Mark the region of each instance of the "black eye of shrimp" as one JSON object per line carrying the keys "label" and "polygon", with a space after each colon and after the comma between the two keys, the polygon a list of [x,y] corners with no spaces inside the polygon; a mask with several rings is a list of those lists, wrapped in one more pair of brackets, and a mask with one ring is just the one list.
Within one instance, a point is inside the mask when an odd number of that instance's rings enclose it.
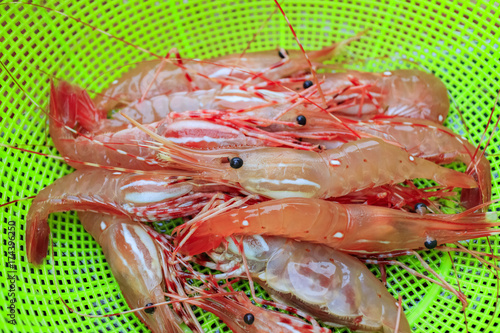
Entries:
{"label": "black eye of shrimp", "polygon": [[[155,312],[155,308],[154,307],[152,308],[148,308],[144,310],[145,312],[149,314],[153,314]],[[146,307],[154,305],[152,304],[154,303],[149,303],[145,305]]]}
{"label": "black eye of shrimp", "polygon": [[[282,49],[280,49],[278,53],[279,57],[283,59],[288,55],[288,52],[286,50]],[[286,54],[285,56],[285,52]],[[283,52],[284,50],[284,53]]]}
{"label": "black eye of shrimp", "polygon": [[427,206],[423,203],[417,203],[415,206],[415,210],[417,210],[421,208],[423,208],[427,209]]}
{"label": "black eye of shrimp", "polygon": [[238,169],[242,167],[243,165],[243,161],[242,159],[238,157],[235,157],[230,160],[230,164],[231,168]]}
{"label": "black eye of shrimp", "polygon": [[306,80],[308,81],[304,81],[303,86],[304,89],[306,89],[312,86],[313,84],[314,83],[310,80]]}
{"label": "black eye of shrimp", "polygon": [[433,239],[431,239],[427,240],[424,244],[424,246],[428,249],[434,249],[437,245],[437,240]]}
{"label": "black eye of shrimp", "polygon": [[417,203],[414,209],[416,213],[423,215],[427,213],[428,212],[428,208],[425,204],[421,203]]}
{"label": "black eye of shrimp", "polygon": [[305,116],[301,115],[297,116],[296,120],[298,124],[304,126],[302,125],[306,125],[307,120]]}
{"label": "black eye of shrimp", "polygon": [[254,320],[255,319],[253,314],[252,313],[248,313],[244,315],[244,319],[243,317],[245,323],[249,325],[253,324]]}

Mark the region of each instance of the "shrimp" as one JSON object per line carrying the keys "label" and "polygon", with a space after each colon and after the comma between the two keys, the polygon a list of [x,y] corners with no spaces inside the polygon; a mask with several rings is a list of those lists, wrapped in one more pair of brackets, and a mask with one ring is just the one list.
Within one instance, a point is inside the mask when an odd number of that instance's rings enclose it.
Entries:
{"label": "shrimp", "polygon": [[141,222],[150,222],[192,215],[198,213],[209,200],[220,191],[238,193],[226,186],[212,185],[201,182],[193,181],[188,182],[181,179],[170,179],[160,174],[152,173],[140,175],[116,172],[100,169],[92,170],[78,170],[59,179],[38,193],[31,206],[26,219],[26,239],[27,257],[29,261],[39,265],[47,254],[49,227],[47,221],[49,214],[56,212],[72,210],[81,211],[91,211],[127,217],[133,220]]}
{"label": "shrimp", "polygon": [[289,199],[273,200],[226,212],[198,222],[192,225],[190,233],[179,235],[180,251],[190,255],[194,255],[214,249],[227,237],[235,234],[277,236],[326,245],[337,250],[356,255],[365,255],[379,253],[388,253],[412,249],[416,250],[425,248],[428,242],[437,244],[450,243],[467,239],[484,237],[500,233],[492,227],[500,226],[500,222],[495,222],[498,217],[496,213],[472,213],[468,211],[460,214],[451,215],[443,214],[429,214],[423,215],[376,206],[341,204],[320,199],[288,198]]}
{"label": "shrimp", "polygon": [[[344,72],[322,74],[323,78],[321,85],[325,95],[335,97],[328,101],[326,110],[336,114],[342,115],[364,120],[380,115],[405,117],[430,120],[437,123],[443,123],[447,116],[450,106],[446,87],[440,79],[431,74],[416,70],[396,70],[391,72],[373,73],[348,70]],[[297,79],[288,84],[283,82],[283,86],[296,90],[300,90],[307,86],[306,81],[302,83]],[[318,100],[318,96],[312,100]]]}
{"label": "shrimp", "polygon": [[[236,238],[245,251],[241,251],[231,238],[227,238],[228,246],[220,246],[207,254],[216,262],[207,264],[212,268],[234,267],[244,264],[240,256],[245,255],[249,273],[277,302],[289,304],[302,310],[332,326],[345,326],[353,331],[372,332],[395,332],[395,326],[398,321],[398,309],[394,299],[379,280],[357,259],[341,252],[321,245],[275,237],[247,236],[241,239]],[[399,333],[407,333],[412,332],[406,318],[402,312],[399,317]]]}
{"label": "shrimp", "polygon": [[218,316],[229,328],[232,332],[241,333],[328,333],[332,331],[322,327],[315,327],[295,317],[282,313],[265,309],[254,305],[242,292],[233,296],[233,298],[221,300],[221,297],[211,297],[196,299],[187,299],[186,302]]}
{"label": "shrimp", "polygon": [[435,162],[441,164],[446,164],[456,161],[464,163],[468,166],[467,172],[472,175],[479,185],[478,188],[470,189],[465,189],[462,191],[461,202],[468,209],[483,203],[489,202],[491,198],[491,189],[492,185],[490,164],[487,158],[482,154],[476,154],[476,148],[466,140],[442,125],[435,124],[430,121],[404,118],[392,118],[387,120],[358,123],[351,126],[357,131],[383,138],[388,141],[396,142],[407,149],[411,155]]}
{"label": "shrimp", "polygon": [[[153,238],[138,225],[126,217],[113,216],[88,212],[79,212],[79,218],[86,231],[90,233],[96,241],[101,246],[107,261],[125,299],[131,309],[152,305],[165,302],[163,275],[158,249]],[[179,326],[180,319],[174,315],[168,306],[160,306],[143,310],[135,313],[144,324],[154,333],[181,333],[185,331]]]}
{"label": "shrimp", "polygon": [[[492,181],[489,160],[482,154],[476,154],[476,147],[463,138],[444,126],[428,120],[396,117],[384,119],[377,119],[365,121],[351,121],[345,118],[340,118],[341,121],[362,137],[370,136],[380,138],[387,142],[396,144],[404,148],[412,156],[422,158],[440,164],[447,164],[453,162],[461,162],[469,166],[467,171],[477,182],[479,187],[472,189],[463,189],[461,199],[461,203],[468,209],[483,203],[490,202]],[[358,139],[347,131],[339,127],[339,123],[319,111],[315,117],[308,108],[299,108],[287,112],[281,119],[285,121],[290,121],[301,115],[307,118],[307,123],[299,128],[290,128],[289,131],[294,132],[300,137],[314,144],[323,146],[327,148],[337,148],[346,142]]]}
{"label": "shrimp", "polygon": [[[104,133],[93,136],[85,135],[75,136],[73,128],[77,125],[90,128],[97,122],[96,108],[85,90],[63,81],[57,87],[52,83],[51,89],[50,112],[50,133],[55,146],[63,157],[74,161],[92,163],[105,166],[124,167],[129,169],[148,170],[156,170],[161,169],[155,160],[156,150],[148,148],[143,142],[150,142],[150,137],[143,131],[137,128],[124,129],[115,133]],[[269,140],[245,136],[239,131],[226,126],[216,124],[201,120],[184,120],[172,121],[168,118],[160,121],[146,125],[148,129],[161,136],[184,145],[209,149],[222,148],[249,147],[265,145],[274,146],[278,144]],[[84,168],[85,164],[68,161],[70,165],[76,168]]]}
{"label": "shrimp", "polygon": [[157,158],[161,162],[178,164],[187,170],[192,170],[193,174],[204,179],[223,180],[238,184],[246,190],[274,199],[289,197],[321,198],[336,197],[371,187],[402,182],[407,179],[420,178],[432,179],[445,186],[468,188],[474,188],[478,186],[471,176],[439,166],[426,160],[414,157],[398,147],[387,143],[379,139],[364,139],[344,144],[339,148],[318,152],[281,148],[261,148],[230,150],[218,153],[204,152],[177,146],[142,127],[149,134],[164,145]]}
{"label": "shrimp", "polygon": [[[265,332],[294,333],[298,332],[305,333],[330,333],[330,330],[319,326],[311,317],[291,307],[284,307],[269,301],[257,300],[258,302],[284,309],[292,313],[301,315],[316,325],[311,325],[297,318],[284,313],[273,311],[257,306],[250,301],[243,292],[235,292],[231,285],[238,280],[227,282],[226,286],[230,289],[230,293],[217,282],[218,278],[213,275],[206,275],[198,273],[184,258],[174,254],[174,247],[166,237],[148,227],[144,227],[163,249],[163,265],[166,273],[174,277],[177,290],[184,289],[184,294],[195,297],[184,297],[179,300],[185,303],[199,307],[218,316],[233,332],[242,333],[253,332],[258,333]],[[184,269],[182,276],[177,273]],[[176,296],[168,295],[175,300]],[[196,283],[191,282],[196,279]],[[188,277],[191,281],[187,282]]]}
{"label": "shrimp", "polygon": [[[121,115],[126,115],[142,124],[147,124],[163,120],[171,113],[179,113],[201,109],[208,109],[224,111],[229,110],[240,112],[246,111],[252,115],[250,110],[257,109],[259,118],[270,114],[270,119],[286,108],[289,100],[296,98],[296,94],[285,91],[280,93],[262,89],[256,91],[250,87],[244,90],[239,87],[225,86],[222,89],[217,89],[175,92],[167,95],[160,95],[131,104],[119,109],[114,109],[106,115],[96,107],[85,90],[77,87],[72,89],[80,93],[77,97],[87,104],[85,108],[76,109],[76,117],[82,127],[94,135],[111,132],[115,132],[132,127],[131,123]],[[56,90],[72,85],[66,82],[61,82]],[[59,104],[64,105],[65,96],[63,95]],[[270,107],[276,105],[280,107]]]}
{"label": "shrimp", "polygon": [[[183,59],[179,57],[175,61],[166,63],[166,59],[147,61],[143,62],[116,81],[107,89],[95,99],[97,108],[106,112],[115,109],[121,105],[127,105],[141,98],[147,98],[179,91],[194,90],[205,90],[219,87],[222,80],[233,80],[242,83],[246,80],[257,82],[262,81],[261,77],[264,73],[267,80],[275,80],[301,70],[306,69],[308,65],[303,60],[303,52],[295,50],[281,50],[254,52],[248,53],[242,58],[239,54],[223,56],[206,61]],[[320,62],[332,58],[340,44],[334,44],[320,50],[308,52],[309,58]],[[202,74],[190,76],[191,72]]]}

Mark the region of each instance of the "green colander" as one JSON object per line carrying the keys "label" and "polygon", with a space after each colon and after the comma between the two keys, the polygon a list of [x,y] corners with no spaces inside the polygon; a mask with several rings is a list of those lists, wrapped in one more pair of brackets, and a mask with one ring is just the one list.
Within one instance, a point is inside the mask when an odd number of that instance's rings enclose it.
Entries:
{"label": "green colander", "polygon": [[[120,39],[162,55],[175,46],[183,57],[204,58],[242,51],[275,9],[274,1],[198,1],[188,0],[162,1],[113,0],[109,1],[33,1],[56,11],[28,5],[3,3],[0,8],[0,58],[21,86],[21,91],[2,67],[0,78],[0,142],[54,155],[58,154],[49,140],[45,116],[35,103],[47,108],[49,97],[49,80],[51,76],[67,80],[93,91],[100,91],[130,68],[129,64],[151,58],[149,54],[124,43]],[[493,1],[390,1],[299,1],[285,0],[282,5],[306,50],[318,49],[369,28],[367,37],[345,48],[333,62],[347,63],[347,67],[376,71],[413,67],[432,72],[445,82],[454,105],[446,125],[478,145],[484,131],[499,87],[499,50],[500,4]],[[1,208],[0,332],[148,332],[143,324],[132,314],[106,318],[90,318],[70,313],[57,296],[58,288],[66,304],[77,311],[90,314],[112,313],[126,310],[127,306],[99,247],[80,225],[74,212],[55,214],[49,220],[54,242],[54,256],[37,269],[26,262],[24,227],[30,200],[24,200]],[[463,314],[458,299],[440,287],[419,279],[395,266],[388,267],[388,289],[396,297],[402,294],[404,310],[414,332],[495,332],[500,332],[500,311],[497,307],[498,281],[494,272],[468,254],[428,251],[421,254],[428,263],[450,283],[467,295],[470,304]],[[55,159],[1,147],[1,203],[32,196],[56,179],[72,171],[70,167]],[[275,12],[250,46],[251,51],[274,49],[278,46],[294,50],[298,47],[283,17]],[[493,200],[500,197],[499,134],[490,127],[485,135],[493,138],[487,150],[493,173]],[[490,244],[484,239],[462,243],[469,249],[500,255],[500,237],[490,237]],[[210,314],[196,310],[199,320],[207,332],[227,331],[226,327]],[[428,274],[415,258],[403,257],[398,259],[417,271]],[[494,203],[490,209],[499,210],[500,204]],[[492,120],[497,120],[500,112],[496,111]],[[102,30],[93,29],[82,21]]]}

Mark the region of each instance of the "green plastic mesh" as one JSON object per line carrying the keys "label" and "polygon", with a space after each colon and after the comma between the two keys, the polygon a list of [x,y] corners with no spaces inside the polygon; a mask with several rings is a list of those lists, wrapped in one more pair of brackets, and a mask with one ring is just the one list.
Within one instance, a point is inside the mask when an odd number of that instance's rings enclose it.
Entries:
{"label": "green plastic mesh", "polygon": [[[2,67],[0,74],[0,136],[3,143],[21,146],[50,154],[57,154],[48,137],[45,115],[33,101],[45,108],[48,104],[50,76],[65,79],[94,91],[100,91],[130,68],[129,64],[151,58],[148,54],[70,18],[75,18],[157,54],[164,54],[175,46],[183,57],[202,58],[241,52],[275,8],[274,1],[153,1],[35,1],[67,15],[28,5],[0,4],[0,58],[24,90],[19,89]],[[396,1],[299,1],[285,0],[283,7],[306,49],[315,49],[349,37],[365,29],[370,29],[367,37],[349,46],[335,62],[355,60],[348,67],[379,71],[410,67],[431,71],[444,81],[450,92],[454,106],[445,124],[478,145],[487,123],[499,85],[499,3],[492,1]],[[31,201],[25,200],[1,208],[0,332],[111,332],[148,331],[133,314],[107,318],[89,318],[70,313],[58,298],[56,286],[70,307],[84,313],[101,314],[126,310],[127,306],[111,273],[100,248],[80,225],[74,212],[54,214],[49,221],[54,241],[54,257],[37,269],[25,261],[24,222]],[[464,316],[459,302],[453,295],[394,266],[388,268],[388,289],[393,295],[402,294],[405,313],[415,332],[465,332],[467,327],[469,332],[499,332],[500,317],[496,307],[498,281],[494,273],[476,259],[466,254],[429,251],[422,254],[425,260],[451,284],[467,295],[469,304]],[[32,196],[59,177],[72,171],[59,160],[1,147],[0,203]],[[273,49],[277,47],[298,48],[283,17],[276,12],[251,45],[251,50]],[[493,198],[499,199],[499,134],[490,128],[485,135],[493,138],[487,150],[493,173]],[[208,332],[228,330],[210,314],[197,311],[201,323]],[[484,239],[464,243],[467,248],[490,253],[490,244]],[[405,257],[399,259],[419,272],[426,272],[415,258]],[[490,237],[491,251],[498,256],[500,248],[500,237]],[[10,308],[14,308],[15,326],[8,323]],[[9,267],[9,254],[15,255],[15,267]],[[500,205],[496,202],[491,209],[498,210]],[[458,116],[462,113],[466,127]],[[496,110],[493,120],[500,115]]]}

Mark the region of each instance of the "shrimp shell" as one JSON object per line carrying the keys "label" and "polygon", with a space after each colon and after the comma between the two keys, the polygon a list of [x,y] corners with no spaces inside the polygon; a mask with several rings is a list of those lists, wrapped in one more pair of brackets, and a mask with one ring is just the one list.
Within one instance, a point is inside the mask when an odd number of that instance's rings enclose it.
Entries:
{"label": "shrimp shell", "polygon": [[[143,307],[149,304],[155,304],[165,302],[163,276],[158,249],[152,237],[138,225],[126,217],[122,217],[86,212],[80,212],[78,215],[83,226],[101,246],[106,259],[125,299],[131,309]],[[179,326],[180,319],[172,312],[168,306],[159,306],[154,308],[152,313],[143,310],[135,313],[144,324],[154,333],[181,333],[185,331]]]}
{"label": "shrimp shell", "polygon": [[[192,231],[180,234],[178,241],[183,243],[179,250],[191,256],[216,248],[226,237],[239,234],[277,236],[327,245],[332,248],[356,255],[364,255],[378,253],[387,253],[412,249],[416,250],[424,248],[424,243],[430,239],[436,240],[438,244],[451,243],[461,240],[484,237],[500,233],[492,227],[499,226],[500,222],[496,222],[498,217],[496,213],[475,213],[467,212],[453,215],[443,214],[429,214],[423,215],[382,207],[364,205],[342,204],[319,199],[289,198],[278,200],[273,200],[226,212],[199,222],[191,227]],[[186,243],[183,238],[193,232]]]}
{"label": "shrimp shell", "polygon": [[[272,297],[280,302],[284,302],[307,312],[331,326],[346,326],[353,331],[372,332],[394,332],[398,311],[395,300],[387,291],[384,285],[357,259],[341,252],[321,245],[274,237],[246,236],[242,239],[236,237],[237,241],[244,246],[244,252],[250,273],[269,293]],[[238,246],[228,237],[229,246],[222,246],[209,253],[219,267],[228,261],[237,261],[241,264],[241,254]],[[401,312],[399,333],[411,333],[408,322]]]}

